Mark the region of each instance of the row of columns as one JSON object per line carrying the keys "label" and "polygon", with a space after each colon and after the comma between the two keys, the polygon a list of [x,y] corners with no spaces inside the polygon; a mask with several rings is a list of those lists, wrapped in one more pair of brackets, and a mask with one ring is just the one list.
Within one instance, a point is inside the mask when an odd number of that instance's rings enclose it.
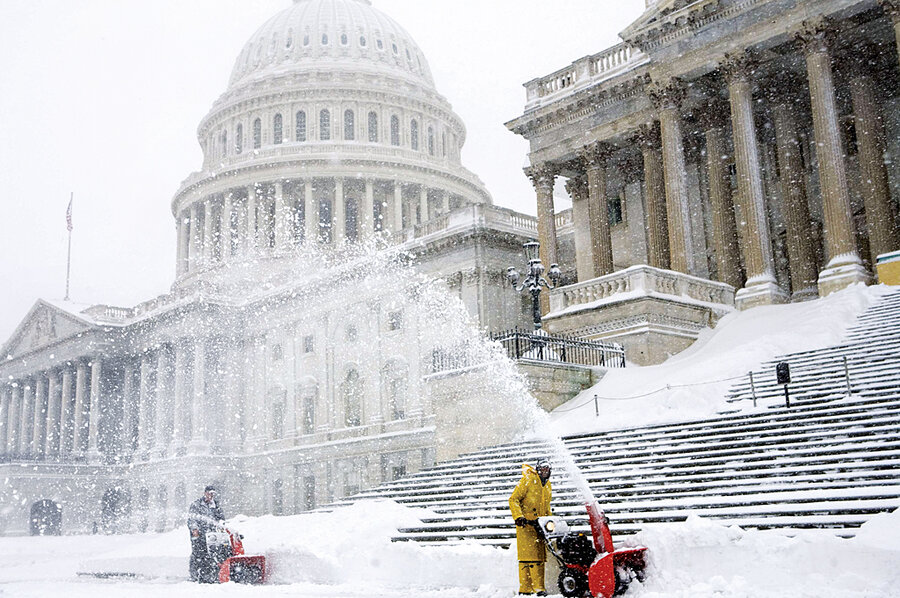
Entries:
{"label": "row of columns", "polygon": [[[269,185],[251,185],[245,189],[237,189],[193,203],[177,217],[178,251],[178,273],[182,274],[231,255],[232,250],[248,252],[267,246],[277,250],[283,250],[309,240],[340,246],[351,240],[367,243],[379,232],[393,234],[417,223],[422,224],[435,215],[445,214],[450,211],[450,193],[444,189],[430,188],[423,184],[408,185],[414,193],[404,195],[402,181],[386,181],[381,184],[373,178],[365,178],[357,206],[355,231],[348,228],[347,199],[358,199],[348,191],[349,184],[342,178],[297,181],[291,184],[291,190],[303,189],[302,197],[293,197],[285,191],[286,183],[279,181]],[[376,185],[382,188],[384,198],[382,205],[375,206]],[[330,222],[322,222],[329,216],[319,211],[323,199],[330,207]],[[409,214],[405,224],[403,215],[404,200]],[[430,202],[429,197],[436,197],[436,202]]]}
{"label": "row of columns", "polygon": [[[820,185],[824,208],[825,245],[829,262],[818,272],[796,122],[791,97],[802,84],[788,80],[777,81],[769,93],[784,205],[793,295],[825,294],[853,283],[869,281],[856,246],[837,108],[829,42],[834,28],[822,19],[807,23],[797,35],[805,55]],[[719,279],[739,288],[741,283],[739,250],[742,254],[747,280],[737,299],[748,304],[780,302],[787,299],[777,285],[754,112],[753,77],[759,65],[746,53],[725,56],[720,66],[728,90],[728,119],[717,119],[714,101],[704,121],[713,242]],[[649,265],[690,274],[699,274],[690,243],[692,236],[681,112],[686,85],[675,79],[648,84],[647,93],[657,110],[658,122],[641,128],[634,138],[642,151]],[[865,62],[867,47],[856,55],[863,57],[850,82],[857,131],[863,195],[872,255],[900,248],[900,236],[893,220],[884,159],[884,129],[876,103],[875,84]],[[605,183],[606,161],[612,152],[603,142],[596,142],[582,149],[579,159],[589,182],[572,181],[577,270],[580,281],[613,272]],[[547,264],[557,260],[552,188],[557,169],[548,163],[528,171],[536,189],[542,258]],[[731,125],[737,186],[732,198],[726,154],[728,121]],[[740,211],[743,243],[739,249],[734,207]],[[576,230],[588,222],[589,232]]]}
{"label": "row of columns", "polygon": [[101,386],[102,362],[98,356],[88,360],[80,360],[12,382],[0,391],[0,449],[5,455],[29,458],[65,459],[71,456],[82,457],[95,461],[100,459],[99,442],[100,418],[104,408]]}

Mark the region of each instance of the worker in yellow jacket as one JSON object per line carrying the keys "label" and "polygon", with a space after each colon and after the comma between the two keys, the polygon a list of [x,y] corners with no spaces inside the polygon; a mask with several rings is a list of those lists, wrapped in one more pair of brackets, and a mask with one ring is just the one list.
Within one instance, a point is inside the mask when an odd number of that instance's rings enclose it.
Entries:
{"label": "worker in yellow jacket", "polygon": [[544,569],[546,554],[544,543],[536,527],[538,517],[552,515],[550,507],[552,492],[552,486],[549,480],[551,470],[549,460],[540,458],[534,468],[527,464],[522,465],[522,477],[510,496],[509,505],[516,527],[517,548],[519,565],[520,594],[536,594],[540,596],[546,596],[544,581]]}

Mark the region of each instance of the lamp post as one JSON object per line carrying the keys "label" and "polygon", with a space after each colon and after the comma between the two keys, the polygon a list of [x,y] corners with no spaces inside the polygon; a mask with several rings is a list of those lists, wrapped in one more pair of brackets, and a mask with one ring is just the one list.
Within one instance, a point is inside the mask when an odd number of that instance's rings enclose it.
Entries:
{"label": "lamp post", "polygon": [[561,277],[561,272],[557,264],[551,264],[548,274],[549,282],[543,277],[544,267],[540,260],[539,253],[540,244],[536,242],[528,242],[523,245],[528,263],[526,276],[523,282],[519,286],[520,275],[514,267],[508,267],[506,275],[513,288],[518,291],[527,289],[532,298],[533,321],[535,330],[540,330],[542,326],[541,312],[539,298],[542,286],[550,289],[558,287]]}

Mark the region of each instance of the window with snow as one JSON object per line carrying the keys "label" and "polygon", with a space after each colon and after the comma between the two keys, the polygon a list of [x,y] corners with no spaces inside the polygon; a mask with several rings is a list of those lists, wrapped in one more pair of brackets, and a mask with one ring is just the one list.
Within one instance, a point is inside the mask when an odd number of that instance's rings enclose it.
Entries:
{"label": "window with snow", "polygon": [[262,134],[261,123],[261,119],[258,118],[253,121],[253,145],[254,149],[259,149],[261,146]]}
{"label": "window with snow", "polygon": [[243,135],[243,131],[242,124],[238,124],[236,128],[235,145],[235,154],[242,154]]}
{"label": "window with snow", "polygon": [[281,113],[274,115],[273,124],[273,138],[274,144],[281,144],[283,140],[283,121]]}
{"label": "window with snow", "polygon": [[391,120],[390,135],[391,133],[391,144],[394,146],[400,146],[400,124],[399,117],[395,115],[392,115]]}
{"label": "window with snow", "polygon": [[368,141],[374,143],[378,141],[378,118],[376,113],[373,111],[368,113]]}
{"label": "window with snow", "polygon": [[411,122],[410,134],[411,136],[411,149],[415,150],[419,150],[419,129],[417,120],[413,119]]}
{"label": "window with snow", "polygon": [[344,113],[344,140],[355,140],[355,116],[353,111],[348,109]]}
{"label": "window with snow", "polygon": [[331,132],[330,113],[328,109],[324,109],[320,111],[320,140],[331,140]]}
{"label": "window with snow", "polygon": [[303,111],[298,111],[296,114],[296,129],[295,133],[296,141],[301,142],[305,142],[307,139],[307,132],[306,113]]}

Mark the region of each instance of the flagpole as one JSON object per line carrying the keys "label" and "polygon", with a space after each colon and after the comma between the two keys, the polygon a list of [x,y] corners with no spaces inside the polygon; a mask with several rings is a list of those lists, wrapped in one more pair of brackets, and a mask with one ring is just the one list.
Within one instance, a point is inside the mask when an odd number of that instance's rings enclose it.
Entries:
{"label": "flagpole", "polygon": [[66,284],[65,296],[64,300],[69,302],[70,275],[71,257],[71,243],[72,237],[71,214],[72,204],[74,196],[74,192],[71,191],[69,207],[67,213],[68,244],[67,261]]}

